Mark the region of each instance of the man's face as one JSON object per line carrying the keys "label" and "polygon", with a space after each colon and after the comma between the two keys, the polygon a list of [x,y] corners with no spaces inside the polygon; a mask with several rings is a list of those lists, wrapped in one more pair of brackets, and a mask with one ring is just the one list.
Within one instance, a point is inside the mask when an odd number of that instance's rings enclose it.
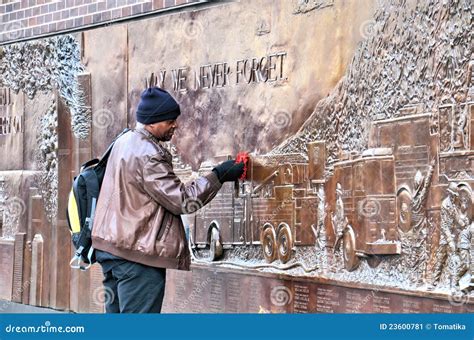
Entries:
{"label": "man's face", "polygon": [[155,136],[158,140],[163,141],[170,141],[173,135],[175,130],[178,126],[176,120],[167,120],[169,121],[165,121],[152,124],[146,125],[147,130]]}

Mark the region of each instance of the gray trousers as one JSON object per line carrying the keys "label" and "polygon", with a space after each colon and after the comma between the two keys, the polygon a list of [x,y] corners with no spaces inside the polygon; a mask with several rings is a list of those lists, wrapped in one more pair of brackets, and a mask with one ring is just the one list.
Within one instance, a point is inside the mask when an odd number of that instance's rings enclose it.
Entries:
{"label": "gray trousers", "polygon": [[117,260],[108,259],[100,262],[104,274],[105,302],[106,313],[160,313],[164,296],[166,277],[166,269],[152,267],[129,261],[123,259]]}

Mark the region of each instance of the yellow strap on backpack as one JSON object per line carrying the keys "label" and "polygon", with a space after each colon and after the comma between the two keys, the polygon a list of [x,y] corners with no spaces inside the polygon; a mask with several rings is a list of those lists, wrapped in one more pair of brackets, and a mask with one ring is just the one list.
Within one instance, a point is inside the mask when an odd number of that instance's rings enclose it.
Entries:
{"label": "yellow strap on backpack", "polygon": [[77,204],[73,189],[72,188],[69,195],[68,206],[68,215],[72,233],[79,233],[81,229],[80,224],[79,213]]}

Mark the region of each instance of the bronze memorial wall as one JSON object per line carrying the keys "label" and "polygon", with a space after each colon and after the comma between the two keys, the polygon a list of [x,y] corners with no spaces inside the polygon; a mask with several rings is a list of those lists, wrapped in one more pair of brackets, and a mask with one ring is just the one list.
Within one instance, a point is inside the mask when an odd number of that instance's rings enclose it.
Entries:
{"label": "bronze memorial wall", "polygon": [[[336,0],[245,1],[213,3],[80,32],[0,46],[0,299],[79,312],[101,312],[109,294],[102,289],[100,265],[95,264],[87,271],[70,270],[69,263],[73,251],[65,213],[71,182],[83,161],[100,155],[122,128],[135,126],[135,109],[147,78],[171,92],[182,106],[178,132],[168,146],[174,156],[175,172],[185,181],[211,169],[213,164],[244,149],[252,154],[246,179],[235,184],[226,183],[213,201],[195,213],[182,216],[189,234],[193,260],[192,272],[168,271],[164,308],[165,312],[416,313],[473,312],[474,258],[472,204],[474,184],[474,59],[472,43],[472,5],[471,1]],[[202,206],[201,201],[184,202]]]}

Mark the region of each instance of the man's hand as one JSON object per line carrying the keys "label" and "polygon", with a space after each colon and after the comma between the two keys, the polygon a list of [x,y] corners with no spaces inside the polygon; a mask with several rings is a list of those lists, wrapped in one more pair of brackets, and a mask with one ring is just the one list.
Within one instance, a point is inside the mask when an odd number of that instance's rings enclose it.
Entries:
{"label": "man's hand", "polygon": [[243,173],[244,169],[244,163],[236,163],[235,160],[228,160],[215,167],[212,171],[215,172],[220,182],[222,183],[230,181],[237,181]]}

